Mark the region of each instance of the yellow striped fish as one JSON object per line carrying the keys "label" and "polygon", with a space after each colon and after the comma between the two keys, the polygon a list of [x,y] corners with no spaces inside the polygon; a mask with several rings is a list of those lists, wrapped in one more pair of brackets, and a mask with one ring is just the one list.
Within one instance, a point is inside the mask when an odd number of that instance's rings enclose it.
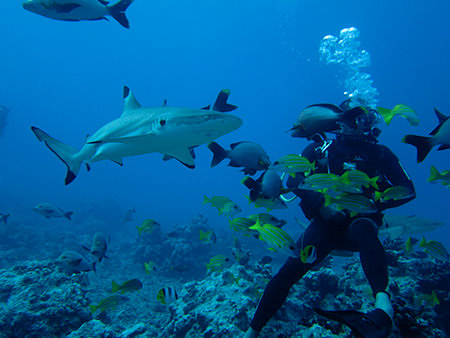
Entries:
{"label": "yellow striped fish", "polygon": [[270,168],[274,170],[279,172],[292,173],[300,173],[298,172],[304,173],[314,171],[315,167],[315,162],[311,163],[307,158],[300,155],[294,154],[291,154],[284,156],[279,159],[272,164]]}
{"label": "yellow striped fish", "polygon": [[324,192],[325,202],[324,207],[332,204],[336,206],[340,211],[345,209],[350,211],[350,216],[353,217],[357,214],[363,213],[374,213],[378,211],[374,203],[370,199],[363,195],[355,194],[344,193],[337,197],[332,197],[328,194]]}
{"label": "yellow striped fish", "polygon": [[259,239],[265,242],[269,246],[269,250],[281,252],[285,254],[295,258],[299,258],[299,252],[293,239],[283,230],[270,224],[261,225],[261,224],[258,218],[256,222],[253,226],[249,227],[259,232]]}

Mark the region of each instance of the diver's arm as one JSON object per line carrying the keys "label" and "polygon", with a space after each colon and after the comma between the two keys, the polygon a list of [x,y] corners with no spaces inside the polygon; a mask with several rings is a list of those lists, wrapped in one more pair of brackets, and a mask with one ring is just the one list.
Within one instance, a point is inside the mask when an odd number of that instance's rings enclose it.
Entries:
{"label": "diver's arm", "polygon": [[414,199],[416,196],[414,184],[405,171],[396,155],[388,148],[380,145],[382,153],[382,169],[384,175],[392,186],[402,186],[407,188],[411,191],[412,195],[406,198],[397,200],[389,200],[382,202],[377,203],[379,210],[382,211],[386,209],[400,206]]}

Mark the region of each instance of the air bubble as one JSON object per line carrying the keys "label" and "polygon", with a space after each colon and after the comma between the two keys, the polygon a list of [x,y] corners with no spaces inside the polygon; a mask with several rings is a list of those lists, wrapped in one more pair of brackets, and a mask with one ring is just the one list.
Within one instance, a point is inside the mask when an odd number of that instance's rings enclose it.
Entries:
{"label": "air bubble", "polygon": [[365,73],[360,69],[370,66],[371,62],[370,55],[366,50],[361,49],[359,38],[360,34],[359,30],[354,27],[345,28],[340,31],[339,38],[332,35],[327,35],[323,37],[319,48],[320,60],[328,64],[336,64],[342,67],[344,71],[344,77],[340,79],[344,87],[344,95],[351,99],[350,107],[363,104],[371,108],[376,107],[378,93],[377,89],[372,86],[373,82],[371,78],[370,74]]}

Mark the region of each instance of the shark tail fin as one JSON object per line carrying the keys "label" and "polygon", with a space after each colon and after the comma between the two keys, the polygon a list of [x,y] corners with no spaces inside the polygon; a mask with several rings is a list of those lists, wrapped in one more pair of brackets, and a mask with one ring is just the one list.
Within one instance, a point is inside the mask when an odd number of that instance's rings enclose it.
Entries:
{"label": "shark tail fin", "polygon": [[65,184],[67,185],[73,181],[78,173],[82,162],[74,157],[78,152],[78,150],[71,146],[67,145],[56,139],[52,137],[40,129],[35,127],[31,127],[31,129],[38,139],[39,141],[44,142],[47,147],[65,164],[67,168],[67,172],[65,180]]}
{"label": "shark tail fin", "polygon": [[431,137],[420,136],[414,135],[407,135],[403,137],[402,142],[415,146],[417,149],[417,162],[419,163],[423,161],[426,157],[434,145]]}
{"label": "shark tail fin", "polygon": [[127,18],[125,12],[129,6],[133,3],[134,0],[120,0],[115,4],[107,7],[110,9],[110,13],[113,18],[121,25],[126,28],[130,28],[128,19]]}

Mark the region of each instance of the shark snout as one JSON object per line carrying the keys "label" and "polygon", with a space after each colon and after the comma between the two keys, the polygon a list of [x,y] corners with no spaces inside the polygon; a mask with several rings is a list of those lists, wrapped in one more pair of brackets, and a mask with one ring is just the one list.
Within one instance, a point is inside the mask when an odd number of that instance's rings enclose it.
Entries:
{"label": "shark snout", "polygon": [[235,129],[238,129],[243,123],[242,119],[236,116],[232,115],[227,115],[227,119],[226,117],[223,121],[224,124],[229,126]]}
{"label": "shark snout", "polygon": [[22,7],[26,10],[33,12],[38,11],[41,6],[42,8],[42,4],[38,1],[34,0],[27,0],[22,3]]}
{"label": "shark snout", "polygon": [[26,10],[30,10],[33,9],[34,5],[34,4],[33,0],[28,0],[22,3],[22,7]]}

